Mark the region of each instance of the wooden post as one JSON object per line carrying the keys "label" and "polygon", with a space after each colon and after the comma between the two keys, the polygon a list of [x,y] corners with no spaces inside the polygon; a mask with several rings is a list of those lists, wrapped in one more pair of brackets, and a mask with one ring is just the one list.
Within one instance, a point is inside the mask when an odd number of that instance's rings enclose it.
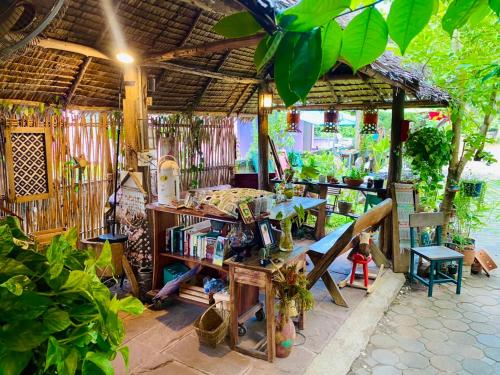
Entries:
{"label": "wooden post", "polygon": [[138,172],[138,152],[141,151],[141,134],[147,137],[140,128],[140,119],[147,119],[146,102],[142,83],[143,77],[140,67],[133,65],[124,65],[124,79],[125,97],[123,100],[123,127],[125,135],[126,159],[126,169],[132,169]]}
{"label": "wooden post", "polygon": [[269,170],[268,166],[269,156],[269,145],[268,138],[269,134],[268,125],[268,115],[267,111],[262,106],[263,101],[262,97],[264,90],[262,87],[259,90],[259,97],[258,104],[259,102],[258,113],[258,165],[259,169],[258,174],[258,181],[259,189],[265,190],[269,190]]}
{"label": "wooden post", "polygon": [[404,118],[405,91],[399,88],[395,87],[393,89],[392,116],[391,127],[391,137],[390,154],[388,176],[388,187],[395,182],[399,182],[401,178],[402,164],[402,152],[401,129],[401,122]]}

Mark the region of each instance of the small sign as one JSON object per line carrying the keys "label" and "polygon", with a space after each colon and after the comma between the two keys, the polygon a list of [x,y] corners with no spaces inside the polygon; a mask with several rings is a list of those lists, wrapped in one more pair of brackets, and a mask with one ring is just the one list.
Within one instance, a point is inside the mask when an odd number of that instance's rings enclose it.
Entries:
{"label": "small sign", "polygon": [[245,224],[250,224],[254,222],[255,220],[253,215],[249,207],[247,202],[240,202],[238,206],[241,216],[242,219]]}

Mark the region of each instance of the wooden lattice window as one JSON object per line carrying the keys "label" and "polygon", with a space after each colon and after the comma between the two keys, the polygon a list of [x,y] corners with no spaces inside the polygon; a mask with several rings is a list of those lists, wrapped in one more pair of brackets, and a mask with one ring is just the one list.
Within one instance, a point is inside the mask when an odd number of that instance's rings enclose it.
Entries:
{"label": "wooden lattice window", "polygon": [[53,188],[52,184],[51,145],[51,138],[50,129],[41,127],[7,127],[5,132],[6,138],[6,162],[8,181],[8,199],[18,203],[48,198],[52,193]]}

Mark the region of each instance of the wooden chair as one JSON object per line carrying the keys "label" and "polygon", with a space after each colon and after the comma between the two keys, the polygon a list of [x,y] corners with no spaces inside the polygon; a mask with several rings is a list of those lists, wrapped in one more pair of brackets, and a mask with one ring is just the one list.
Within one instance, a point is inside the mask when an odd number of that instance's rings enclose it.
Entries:
{"label": "wooden chair", "polygon": [[[441,245],[442,229],[445,220],[443,212],[436,213],[420,213],[410,214],[409,218],[410,234],[410,243],[411,247],[410,254],[410,272],[409,276],[410,286],[414,278],[428,287],[428,297],[432,297],[433,285],[437,283],[453,283],[457,285],[455,293],[460,295],[463,263],[463,254],[449,248]],[[416,274],[418,267],[415,267],[415,256],[419,257],[419,264],[424,259],[430,262],[429,275],[428,279]],[[441,264],[457,261],[458,265],[457,280],[441,272]],[[418,232],[419,228],[435,228],[434,238],[422,232],[419,239]],[[417,246],[419,241],[421,246]]]}
{"label": "wooden chair", "polygon": [[[352,239],[364,231],[380,224],[392,211],[392,199],[387,199],[362,215],[353,222],[340,227],[312,245],[310,247],[307,253],[314,266],[307,276],[309,282],[308,287],[312,288],[317,281],[321,278],[333,299],[336,304],[347,307],[347,304],[340,291],[337,285],[329,273],[328,269],[335,259],[345,251],[349,249]],[[385,259],[383,253],[377,248],[371,248],[377,252],[376,257]]]}
{"label": "wooden chair", "polygon": [[339,197],[341,193],[341,188],[332,187],[328,187],[327,192],[327,200],[329,196],[333,196],[333,204],[329,203],[326,204],[327,215],[330,215],[337,210],[337,205]]}
{"label": "wooden chair", "polygon": [[366,194],[365,199],[365,200],[364,212],[368,212],[367,211],[383,201],[383,199],[373,194]]}

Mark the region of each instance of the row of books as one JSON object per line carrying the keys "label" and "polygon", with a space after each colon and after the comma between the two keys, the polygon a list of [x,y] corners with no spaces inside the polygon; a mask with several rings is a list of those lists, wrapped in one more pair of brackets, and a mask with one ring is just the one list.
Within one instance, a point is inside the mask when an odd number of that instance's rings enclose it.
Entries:
{"label": "row of books", "polygon": [[211,231],[211,222],[207,220],[202,222],[187,226],[180,225],[167,229],[166,234],[166,251],[175,254],[203,259],[221,267],[229,245],[228,239],[220,235],[220,233]]}

